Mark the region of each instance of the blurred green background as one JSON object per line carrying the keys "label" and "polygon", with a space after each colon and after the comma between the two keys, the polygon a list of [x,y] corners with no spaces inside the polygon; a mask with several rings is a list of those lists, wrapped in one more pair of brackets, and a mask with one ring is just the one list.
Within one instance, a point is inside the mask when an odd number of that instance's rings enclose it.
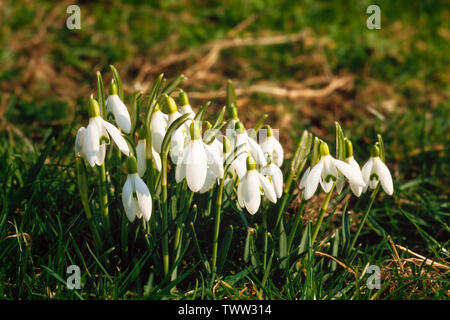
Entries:
{"label": "blurred green background", "polygon": [[[184,72],[189,78],[183,85],[188,91],[196,91],[191,99],[198,105],[211,98],[217,107],[223,103],[220,93],[229,77],[242,91],[240,108],[244,110],[251,109],[250,120],[265,112],[270,113],[285,128],[298,125],[315,127],[317,134],[326,135],[333,120],[355,120],[358,116],[383,118],[394,112],[409,112],[417,106],[425,111],[448,105],[449,63],[449,2],[431,1],[126,1],[2,1],[0,13],[0,116],[3,128],[12,126],[29,138],[39,138],[43,127],[67,125],[77,116],[85,120],[86,99],[95,89],[95,71],[108,71],[110,64],[114,64],[124,79],[128,96],[138,90],[146,90],[157,75],[162,72],[170,78]],[[66,26],[67,6],[77,4],[81,10],[81,30],[69,30]],[[373,3],[381,8],[381,30],[368,30],[366,8]],[[254,89],[255,84],[285,89],[281,95]],[[249,45],[227,46],[230,39],[251,38],[256,42]],[[324,89],[332,82],[331,90],[303,97],[301,89]],[[298,35],[294,40],[285,39],[279,44],[273,43],[275,36]],[[263,45],[257,43],[266,41],[270,44]]]}

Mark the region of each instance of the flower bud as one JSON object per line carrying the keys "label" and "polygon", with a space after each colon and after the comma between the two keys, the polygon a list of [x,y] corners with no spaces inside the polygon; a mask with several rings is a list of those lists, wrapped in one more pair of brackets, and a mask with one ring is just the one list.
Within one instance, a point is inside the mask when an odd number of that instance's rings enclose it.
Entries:
{"label": "flower bud", "polygon": [[100,116],[100,108],[98,102],[92,96],[89,100],[88,110],[89,118],[93,118],[99,116]]}
{"label": "flower bud", "polygon": [[117,95],[118,93],[117,85],[116,84],[115,79],[112,79],[110,85],[110,95]]}
{"label": "flower bud", "polygon": [[232,119],[238,119],[238,114],[237,107],[235,105],[231,105],[229,109],[229,117]]}
{"label": "flower bud", "polygon": [[330,154],[328,144],[323,141],[321,141],[320,146],[320,155],[323,156],[328,156]]}
{"label": "flower bud", "polygon": [[183,91],[181,91],[179,95],[179,104],[182,106],[189,105],[189,100],[187,94]]}
{"label": "flower bud", "polygon": [[245,132],[245,128],[243,124],[241,123],[243,122],[237,121],[235,125],[235,130],[236,130],[238,134],[240,134]]}
{"label": "flower bud", "polygon": [[380,153],[380,150],[378,146],[378,143],[375,143],[372,147],[370,152],[370,156],[373,157],[379,157]]}
{"label": "flower bud", "polygon": [[137,161],[135,157],[131,155],[127,160],[127,173],[129,174],[133,174],[137,173]]}
{"label": "flower bud", "polygon": [[346,154],[346,158],[354,157],[353,156],[353,149],[352,142],[347,138],[345,138],[345,144]]}
{"label": "flower bud", "polygon": [[166,111],[167,114],[172,114],[178,111],[178,108],[176,103],[174,99],[166,94],[163,96],[165,97],[166,105],[165,105],[167,109],[166,108],[167,113]]}
{"label": "flower bud", "polygon": [[190,126],[190,131],[191,139],[193,140],[197,140],[201,138],[201,135],[200,130],[198,126],[195,121],[192,121],[191,125]]}
{"label": "flower bud", "polygon": [[247,171],[253,170],[256,169],[256,162],[252,155],[249,152],[246,162]]}

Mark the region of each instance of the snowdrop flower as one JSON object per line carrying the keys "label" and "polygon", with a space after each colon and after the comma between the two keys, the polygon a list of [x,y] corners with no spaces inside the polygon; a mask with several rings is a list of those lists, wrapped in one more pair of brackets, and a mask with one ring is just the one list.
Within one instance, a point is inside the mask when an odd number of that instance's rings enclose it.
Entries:
{"label": "snowdrop flower", "polygon": [[209,145],[204,143],[205,150],[207,154],[208,168],[207,175],[204,184],[198,193],[204,193],[210,190],[214,185],[217,179],[223,179],[225,174],[223,165],[227,155],[229,155],[231,148],[228,140],[223,136],[224,141],[222,144],[217,138],[213,138],[213,141]]}
{"label": "snowdrop flower", "polygon": [[272,184],[274,188],[277,198],[280,198],[282,196],[283,186],[283,175],[279,167],[274,163],[273,159],[269,156],[269,162],[267,166],[262,168],[261,170],[261,174],[267,177]]}
{"label": "snowdrop flower", "polygon": [[265,132],[267,135],[264,140],[260,145],[262,149],[263,152],[269,154],[273,159],[275,164],[279,167],[281,167],[282,163],[283,163],[284,155],[283,149],[277,138],[275,138],[273,130],[268,124],[267,126],[265,126],[266,131]]}
{"label": "snowdrop flower", "polygon": [[234,141],[230,139],[232,143],[232,149],[235,153],[239,147],[237,158],[233,161],[232,165],[238,174],[239,178],[243,177],[246,171],[246,160],[247,156],[246,153],[240,154],[243,152],[250,152],[258,164],[263,167],[267,165],[267,163],[262,150],[255,140],[248,136],[243,125],[240,121],[236,121],[236,133]]}
{"label": "snowdrop flower", "polygon": [[151,195],[147,186],[139,176],[137,172],[137,166],[136,157],[130,156],[127,161],[127,169],[128,175],[122,191],[122,200],[128,221],[133,222],[137,216],[138,219],[143,218],[147,221],[149,221],[152,213],[152,200]]}
{"label": "snowdrop flower", "polygon": [[150,129],[152,136],[152,145],[156,151],[156,152],[161,153],[161,148],[162,144],[168,125],[167,121],[166,116],[161,110],[159,104],[157,104],[154,109],[151,120],[150,125]]}
{"label": "snowdrop flower", "polygon": [[201,138],[200,130],[195,121],[192,121],[190,128],[190,141],[186,148],[184,149],[182,157],[179,157],[179,161],[177,163],[175,176],[177,182],[181,182],[185,178],[190,189],[194,192],[198,192],[204,185],[207,174],[208,167],[207,156],[207,151],[205,151],[205,146]]}
{"label": "snowdrop flower", "polygon": [[277,197],[274,189],[272,185],[269,180],[256,170],[256,163],[253,157],[249,153],[246,162],[247,170],[245,174],[238,184],[237,195],[239,205],[243,208],[245,207],[250,214],[255,214],[258,210],[260,206],[261,200],[261,189],[264,193],[264,194],[271,202],[276,203]]}
{"label": "snowdrop flower", "polygon": [[180,102],[181,107],[180,108],[181,114],[183,115],[187,113],[190,115],[188,117],[193,120],[194,120],[195,116],[195,114],[191,107],[189,103],[189,100],[186,93],[183,91],[181,91],[179,96]]}
{"label": "snowdrop flower", "polygon": [[106,149],[106,144],[109,144],[110,136],[121,151],[123,153],[128,156],[130,152],[127,142],[122,136],[119,130],[100,116],[100,111],[98,103],[94,98],[90,98],[88,111],[89,113],[89,123],[86,129],[84,130],[80,128],[77,134],[76,144],[76,148],[80,154],[87,160],[92,167],[96,165],[102,165],[104,161]]}
{"label": "snowdrop flower", "polygon": [[383,162],[380,157],[380,152],[379,148],[376,143],[371,151],[371,156],[362,169],[362,175],[365,183],[367,184],[364,191],[369,187],[374,190],[380,181],[382,189],[389,195],[393,195],[393,184],[392,177],[388,168]]}
{"label": "snowdrop flower", "polygon": [[[353,156],[353,147],[351,142],[349,139],[345,138],[346,150],[346,157],[345,162],[349,164],[353,169],[356,172],[361,172],[361,171],[360,167],[356,161]],[[340,194],[343,188],[345,183],[345,179],[343,175],[340,175],[337,180],[336,183],[336,190],[338,194]],[[363,187],[350,182],[350,189],[352,190],[353,194],[359,197],[363,191]]]}
{"label": "snowdrop flower", "polygon": [[[136,147],[137,167],[138,173],[141,178],[146,173],[147,166],[147,161],[148,157],[146,156],[146,152],[147,144],[145,128],[142,128],[139,134],[139,138],[138,143]],[[155,150],[152,145],[151,153],[154,165],[157,170],[161,172],[161,160],[160,156]]]}
{"label": "snowdrop flower", "polygon": [[[172,135],[170,145],[170,154],[172,162],[177,164],[181,157],[182,159],[183,152],[185,148],[189,141],[188,134],[189,132],[189,128],[186,123],[178,128]],[[165,95],[167,111],[168,111],[168,119],[167,128],[177,119],[183,115],[179,112],[175,101],[172,97]]]}
{"label": "snowdrop flower", "polygon": [[107,99],[106,101],[107,113],[112,113],[117,124],[121,130],[127,134],[129,134],[131,130],[131,123],[130,116],[128,110],[125,105],[120,98],[117,93],[117,87],[114,80],[111,82],[111,86],[110,90],[112,93]]}
{"label": "snowdrop flower", "polygon": [[322,189],[327,193],[329,192],[339,176],[339,172],[343,174],[352,184],[363,187],[366,186],[360,172],[356,171],[348,164],[340,160],[335,159],[330,155],[328,145],[324,142],[320,142],[320,151],[321,157],[318,163],[311,169],[304,182],[305,188],[304,197],[306,201],[314,195],[320,181]]}

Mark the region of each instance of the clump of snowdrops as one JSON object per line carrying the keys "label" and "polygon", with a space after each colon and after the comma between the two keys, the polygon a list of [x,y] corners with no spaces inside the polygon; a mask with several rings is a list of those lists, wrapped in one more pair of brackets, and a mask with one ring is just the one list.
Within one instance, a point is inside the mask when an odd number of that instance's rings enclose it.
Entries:
{"label": "clump of snowdrops", "polygon": [[[88,99],[88,125],[78,129],[75,144],[77,182],[81,199],[94,240],[96,251],[105,251],[120,243],[124,261],[132,260],[130,249],[139,235],[143,235],[152,258],[152,270],[165,279],[180,282],[185,276],[178,276],[179,265],[191,245],[197,250],[199,264],[211,275],[221,275],[233,237],[233,225],[221,226],[222,214],[239,214],[247,230],[245,246],[242,253],[243,260],[263,275],[263,282],[267,279],[275,258],[286,271],[297,271],[302,259],[307,259],[316,240],[333,195],[339,195],[347,187],[355,197],[360,197],[369,190],[373,190],[366,210],[355,234],[345,242],[346,250],[353,249],[380,187],[389,195],[394,194],[391,174],[385,164],[383,142],[380,135],[372,148],[369,159],[361,169],[355,158],[351,140],[343,134],[341,127],[336,122],[336,152],[333,156],[326,142],[306,131],[302,132],[291,161],[284,160],[284,150],[277,138],[279,131],[264,123],[267,116],[262,117],[254,128],[248,128],[240,121],[234,88],[231,82],[227,83],[227,103],[217,115],[208,114],[209,102],[198,108],[191,106],[188,96],[179,86],[184,77],[180,76],[169,82],[161,74],[155,81],[149,93],[135,93],[128,108],[125,102],[121,79],[116,69],[111,65],[113,77],[106,95],[101,74],[97,73],[97,94]],[[315,225],[308,222],[305,229],[302,222],[305,205],[320,189],[326,194],[319,208]],[[198,219],[214,219],[214,228],[208,231],[211,241],[209,257],[198,242],[195,223]],[[301,201],[296,214],[288,220],[285,213],[297,193],[301,191]],[[259,215],[260,222],[250,226],[245,215]],[[93,195],[89,183],[92,174],[99,182]],[[119,225],[111,224],[111,215],[115,215],[113,221],[120,221]],[[122,206],[110,206],[119,200]],[[206,120],[216,116],[212,123]],[[297,232],[300,224],[303,232]],[[222,241],[219,249],[219,237]]]}

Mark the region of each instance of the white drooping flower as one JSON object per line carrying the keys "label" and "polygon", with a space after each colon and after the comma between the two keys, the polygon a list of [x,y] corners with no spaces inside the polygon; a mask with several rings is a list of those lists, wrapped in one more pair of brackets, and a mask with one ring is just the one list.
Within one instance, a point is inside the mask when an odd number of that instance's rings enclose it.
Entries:
{"label": "white drooping flower", "polygon": [[92,167],[96,165],[102,165],[104,161],[106,150],[106,146],[109,142],[111,137],[121,152],[128,156],[130,152],[127,142],[122,136],[119,130],[113,125],[106,121],[101,117],[98,103],[95,99],[91,98],[89,102],[89,123],[86,129],[84,131],[81,127],[77,133],[76,146],[76,152],[79,152],[89,163]]}
{"label": "white drooping flower", "polygon": [[240,121],[237,121],[235,131],[236,129],[236,134],[233,141],[230,137],[231,147],[232,151],[236,152],[237,156],[235,160],[233,160],[232,165],[241,179],[246,173],[246,165],[247,153],[250,152],[258,164],[263,167],[267,165],[267,161],[261,148],[258,144],[253,138],[249,137],[243,125]]}
{"label": "white drooping flower", "polygon": [[238,184],[237,195],[239,205],[243,208],[245,207],[250,214],[255,214],[259,209],[261,201],[261,190],[264,194],[271,202],[276,203],[277,197],[274,188],[268,179],[256,170],[256,163],[250,153],[246,160],[247,171]]}
{"label": "white drooping flower", "polygon": [[152,137],[152,145],[157,152],[161,154],[161,148],[163,141],[168,125],[167,121],[166,116],[161,110],[157,103],[153,112],[150,124],[150,129]]}
{"label": "white drooping flower", "polygon": [[371,189],[375,189],[380,181],[382,189],[389,195],[393,195],[393,182],[391,174],[389,170],[385,164],[381,159],[379,155],[380,153],[379,149],[376,144],[372,149],[370,158],[365,164],[361,170],[364,181],[366,184],[364,191],[369,187]]}
{"label": "white drooping flower", "polygon": [[[184,123],[172,133],[169,150],[170,156],[173,163],[177,164],[182,156],[183,156],[183,152],[189,141],[189,129],[188,124]],[[167,128],[182,115],[178,110],[175,100],[171,97],[166,95],[166,104],[168,113],[168,117]]]}
{"label": "white drooping flower", "polygon": [[268,165],[260,169],[261,174],[267,177],[272,184],[274,188],[277,198],[279,198],[282,196],[283,188],[283,175],[279,167],[274,163],[272,158],[269,155],[269,161]]}
{"label": "white drooping flower", "polygon": [[120,98],[117,93],[117,89],[116,85],[113,80],[111,83],[111,95],[108,96],[106,103],[107,113],[112,113],[114,117],[115,121],[120,129],[127,134],[129,134],[131,130],[131,121],[130,116],[128,110],[123,102]]}
{"label": "white drooping flower", "polygon": [[230,151],[230,145],[226,137],[223,137],[224,143],[220,142],[217,138],[213,138],[213,141],[209,145],[204,143],[205,150],[207,154],[208,167],[207,174],[204,184],[199,192],[200,193],[204,193],[210,190],[214,185],[218,179],[223,179],[225,174],[224,162],[226,157]]}
{"label": "white drooping flower", "polygon": [[[146,155],[147,141],[145,138],[141,138],[141,137],[145,137],[145,131],[141,131],[140,135],[139,133],[140,138],[136,147],[137,168],[139,176],[141,177],[145,174],[147,167],[147,159],[149,159]],[[152,146],[151,154],[154,166],[159,171],[161,171],[161,167],[162,167],[160,155],[158,154]]]}
{"label": "white drooping flower", "polygon": [[128,175],[122,191],[122,200],[128,221],[133,222],[137,216],[139,219],[143,217],[146,221],[150,220],[152,212],[152,200],[151,195],[147,186],[137,173],[137,167],[136,158],[130,156],[127,161],[127,169]]}
{"label": "white drooping flower", "polygon": [[[356,161],[353,156],[353,148],[352,144],[350,140],[346,138],[345,140],[346,148],[346,157],[345,162],[349,164],[353,169],[356,172],[361,172],[360,166],[359,165]],[[337,180],[336,183],[336,190],[338,194],[340,194],[345,184],[345,179],[343,175],[340,175]],[[363,187],[350,182],[349,183],[351,191],[352,189],[353,194],[359,197],[363,191]]]}
{"label": "white drooping flower", "polygon": [[282,164],[284,159],[284,152],[282,147],[280,143],[276,137],[275,138],[273,130],[269,125],[265,126],[265,130],[266,136],[260,144],[261,147],[263,152],[268,154],[272,157],[275,164],[280,168]]}
{"label": "white drooping flower", "polygon": [[365,186],[361,173],[362,172],[357,171],[348,164],[340,160],[335,159],[329,154],[329,150],[327,144],[321,141],[320,146],[320,151],[321,157],[317,164],[309,172],[304,183],[305,189],[304,196],[305,200],[310,199],[314,194],[318,186],[319,182],[322,188],[326,193],[330,192],[333,185],[337,180],[341,172],[348,180],[352,184],[363,187]]}
{"label": "white drooping flower", "polygon": [[181,182],[185,177],[190,190],[197,192],[201,190],[205,182],[208,169],[208,155],[201,137],[200,129],[196,123],[193,120],[190,126],[190,141],[184,150],[182,156],[178,157],[175,176],[177,182]]}

